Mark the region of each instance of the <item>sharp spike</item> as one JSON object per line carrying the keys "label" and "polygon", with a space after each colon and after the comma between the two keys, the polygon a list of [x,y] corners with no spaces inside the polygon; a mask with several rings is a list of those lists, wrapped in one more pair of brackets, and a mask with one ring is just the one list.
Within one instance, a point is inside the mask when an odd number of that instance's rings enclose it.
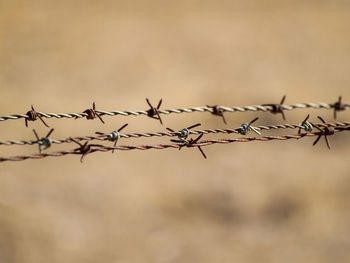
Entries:
{"label": "sharp spike", "polygon": [[128,123],[124,124],[123,126],[118,129],[118,132],[122,131],[124,128],[128,126]]}
{"label": "sharp spike", "polygon": [[198,148],[202,154],[205,159],[207,159],[207,158],[204,152],[199,145]]}
{"label": "sharp spike", "polygon": [[327,123],[326,122],[321,116],[317,116],[318,120],[319,118],[323,123]]}
{"label": "sharp spike", "polygon": [[157,106],[157,109],[159,109],[162,103],[162,99],[161,98]]}
{"label": "sharp spike", "polygon": [[305,123],[308,119],[310,115],[309,113],[302,123],[302,124],[306,124]]}
{"label": "sharp spike", "polygon": [[193,141],[192,143],[197,143],[197,141],[201,139],[201,138],[204,134],[203,133],[201,134],[194,140]]}
{"label": "sharp spike", "polygon": [[100,120],[104,125],[105,123],[100,115],[96,112],[96,115]]}
{"label": "sharp spike", "polygon": [[317,143],[320,139],[322,135],[321,133],[314,142],[313,145],[313,146],[317,144]]}
{"label": "sharp spike", "polygon": [[260,118],[257,117],[253,119],[249,124],[250,126],[252,124]]}
{"label": "sharp spike", "polygon": [[284,95],[281,101],[280,105],[282,105],[284,102],[286,98],[286,95]]}
{"label": "sharp spike", "polygon": [[39,118],[43,123],[46,127],[49,127],[46,123],[42,118],[38,112],[37,115]]}
{"label": "sharp spike", "polygon": [[201,123],[196,123],[198,124],[195,124],[191,126],[187,127],[187,129],[191,129],[197,127],[201,125]]}
{"label": "sharp spike", "polygon": [[146,101],[150,108],[153,109],[153,107],[150,102],[148,98],[146,98]]}
{"label": "sharp spike", "polygon": [[36,131],[35,130],[34,128],[33,130],[33,134],[34,133],[36,138],[38,139],[36,140],[40,140],[40,139]]}
{"label": "sharp spike", "polygon": [[221,115],[223,119],[225,126],[227,124],[224,114],[222,112],[222,115]]}
{"label": "sharp spike", "polygon": [[281,113],[284,121],[285,119],[286,121],[286,119],[285,115],[283,111],[281,111]]}
{"label": "sharp spike", "polygon": [[162,125],[163,125],[162,120],[159,114],[158,109],[155,110],[157,111],[155,111],[161,124]]}
{"label": "sharp spike", "polygon": [[331,149],[329,141],[327,137],[327,135],[324,135],[328,149]]}
{"label": "sharp spike", "polygon": [[48,133],[46,136],[46,138],[48,138],[54,130],[53,127]]}

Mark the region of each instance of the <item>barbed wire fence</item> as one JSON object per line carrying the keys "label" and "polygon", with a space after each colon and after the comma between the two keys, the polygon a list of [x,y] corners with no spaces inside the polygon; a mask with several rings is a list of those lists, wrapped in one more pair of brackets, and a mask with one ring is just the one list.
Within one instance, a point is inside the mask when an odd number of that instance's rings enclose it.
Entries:
{"label": "barbed wire fence", "polygon": [[[316,145],[323,136],[329,149],[331,147],[327,137],[340,132],[350,130],[350,122],[326,122],[321,116],[317,116],[321,123],[313,123],[308,121],[310,116],[308,114],[305,119],[299,124],[284,124],[276,125],[252,126],[258,117],[248,123],[244,123],[235,128],[223,129],[190,130],[202,125],[197,123],[189,127],[184,128],[179,131],[175,131],[170,128],[165,128],[168,131],[124,134],[120,133],[128,124],[127,123],[118,129],[109,133],[95,132],[95,135],[76,137],[71,137],[63,139],[52,139],[50,137],[54,130],[52,127],[45,137],[40,138],[35,130],[32,130],[36,139],[30,140],[10,140],[0,141],[0,146],[23,145],[38,145],[39,153],[35,153],[30,155],[21,155],[9,157],[0,157],[0,162],[11,161],[20,161],[30,159],[41,159],[47,157],[57,157],[71,154],[76,155],[81,155],[80,162],[88,154],[99,152],[133,150],[165,149],[170,148],[180,149],[184,147],[192,148],[197,147],[205,159],[207,157],[202,148],[203,147],[215,144],[229,144],[235,142],[244,142],[301,139],[308,136],[318,136],[312,145]],[[163,125],[161,116],[163,115],[199,112],[208,112],[222,118],[224,123],[227,124],[224,113],[244,112],[251,111],[255,112],[259,111],[266,112],[270,112],[274,114],[281,114],[283,119],[286,120],[285,111],[291,111],[297,109],[308,109],[308,108],[333,110],[334,119],[337,119],[337,112],[346,110],[350,108],[350,103],[343,103],[341,95],[335,103],[302,103],[287,105],[283,105],[286,98],[284,95],[280,103],[275,103],[247,106],[239,106],[227,107],[218,105],[171,109],[160,109],[162,102],[162,98],[156,107],[152,106],[149,100],[146,99],[149,109],[136,111],[108,111],[96,110],[95,101],[91,108],[87,109],[81,113],[44,113],[36,110],[32,105],[30,110],[25,114],[16,114],[4,116],[0,116],[0,121],[15,120],[23,119],[27,128],[29,122],[39,120],[47,127],[50,125],[43,119],[56,118],[58,119],[69,118],[73,119],[84,118],[91,120],[97,118],[103,123],[106,123],[102,117],[107,116],[137,116],[144,115],[157,120]],[[148,145],[117,145],[118,139],[133,139],[141,137],[170,137],[170,143],[166,144]],[[48,152],[50,153],[43,152],[55,144],[73,143],[77,144],[76,148],[64,151]],[[267,136],[262,135],[263,132],[269,130],[285,130],[288,129],[299,129],[296,134],[289,135]],[[203,136],[208,134],[238,134],[244,136],[237,138],[223,138],[208,140],[201,140]],[[100,143],[104,141],[109,141],[113,143],[112,147]],[[254,132],[258,137],[249,137],[245,136],[250,132]],[[88,143],[94,140],[99,142],[98,144]],[[198,135],[195,139],[188,137],[192,135]]]}

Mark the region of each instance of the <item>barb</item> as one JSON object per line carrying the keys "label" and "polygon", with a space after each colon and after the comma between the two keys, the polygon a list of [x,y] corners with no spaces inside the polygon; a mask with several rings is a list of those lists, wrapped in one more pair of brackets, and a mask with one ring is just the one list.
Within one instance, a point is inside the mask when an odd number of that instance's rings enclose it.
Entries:
{"label": "barb", "polygon": [[[157,106],[158,107],[153,107],[148,98],[146,98],[146,101],[150,108],[150,109],[146,111],[148,116],[151,118],[156,119],[160,121],[161,125],[163,125],[162,119],[161,118],[159,114],[159,109],[162,103],[162,99],[161,98]],[[157,116],[154,116],[155,115]]]}
{"label": "barb", "polygon": [[101,117],[96,110],[95,102],[93,102],[93,107],[89,109],[87,109],[82,113],[86,114],[86,119],[91,120],[96,119],[94,118],[98,117],[100,121],[104,124],[105,123]]}
{"label": "barb", "polygon": [[201,125],[201,123],[197,123],[197,124],[192,125],[177,132],[177,134],[175,131],[170,128],[165,128],[174,134],[176,133],[176,135],[178,136],[179,140],[173,140],[173,142],[176,142],[185,143],[190,133],[190,129],[197,127]]}
{"label": "barb", "polygon": [[36,111],[33,106],[32,104],[31,106],[31,110],[26,113],[25,118],[25,126],[28,127],[28,121],[34,121],[38,119],[39,118],[43,123],[46,127],[49,127],[46,123],[42,118],[41,115],[42,115],[41,113]]}
{"label": "barb", "polygon": [[102,147],[101,145],[95,144],[88,144],[88,142],[86,142],[83,144],[77,141],[72,138],[70,139],[80,147],[73,149],[74,154],[81,154],[80,162],[82,163],[83,157],[90,153],[92,153],[94,148],[91,147]]}
{"label": "barb", "polygon": [[[320,132],[318,134],[318,138],[314,141],[313,146],[317,144],[317,143],[323,135],[325,138],[325,139],[328,149],[331,149],[330,144],[328,140],[327,136],[332,135],[335,133],[335,128],[330,126],[326,127],[325,127],[322,129],[316,126],[316,127]],[[319,119],[324,123],[326,123],[324,119],[322,117],[318,116]]]}
{"label": "barb", "polygon": [[[307,136],[319,136],[321,132],[312,132],[305,134],[286,135],[278,136],[270,136],[252,137],[230,138],[212,140],[208,140],[200,141],[194,144],[187,145],[187,147],[202,147],[211,145],[216,144],[227,144],[237,142],[241,142],[262,141],[264,142],[274,140],[281,140],[300,139]],[[107,152],[113,150],[139,150],[162,149],[172,148],[177,149],[184,146],[180,144],[169,144],[147,145],[141,145],[135,146],[127,145],[123,145],[112,147],[101,145],[95,144],[90,146],[88,150],[85,154],[90,154],[96,152]],[[80,143],[79,145],[80,147],[72,150],[66,151],[61,151],[49,153],[45,153],[29,155],[24,155],[9,157],[0,157],[0,162],[11,161],[20,161],[30,159],[40,159],[48,157],[57,157],[66,155],[71,154],[82,154],[81,161],[85,152],[81,150],[82,148]],[[348,129],[336,129],[334,133],[341,132]]]}
{"label": "barb", "polygon": [[181,148],[185,146],[188,147],[194,147],[194,144],[197,147],[205,159],[207,158],[206,155],[202,149],[200,145],[196,145],[197,143],[201,138],[204,134],[200,134],[196,139],[190,138],[188,141],[187,139],[182,141],[180,140],[178,141],[174,140],[170,140],[174,142],[180,143],[179,151]]}
{"label": "barb", "polygon": [[251,130],[257,134],[260,135],[262,134],[258,131],[257,131],[255,127],[251,126],[251,124],[252,124],[260,118],[257,117],[255,118],[250,122],[248,123],[243,123],[240,127],[236,129],[240,134],[245,135]]}
{"label": "barb", "polygon": [[284,115],[285,106],[283,104],[286,98],[286,96],[285,94],[282,98],[280,103],[278,104],[263,104],[263,106],[271,106],[272,108],[271,113],[275,114],[280,113],[282,114],[283,120],[286,120],[285,113]]}
{"label": "barb", "polygon": [[337,102],[333,104],[334,112],[334,119],[337,119],[337,111],[344,111],[346,108],[346,104],[343,104],[342,101],[342,96],[339,96],[338,100]]}
{"label": "barb", "polygon": [[49,137],[54,130],[53,127],[47,134],[46,136],[40,139],[34,128],[33,131],[33,132],[37,140],[36,141],[37,145],[38,143],[39,153],[41,153],[43,149],[44,150],[48,149],[51,145],[52,144],[52,140]]}
{"label": "barb", "polygon": [[[274,106],[279,104],[264,104],[266,105],[238,106],[227,107],[223,106],[218,106],[222,112],[222,113],[227,112],[238,112],[255,111],[272,112],[276,111]],[[337,107],[335,103],[297,103],[299,104],[281,105],[284,111],[288,111],[296,109],[314,108],[319,109],[333,109]],[[159,110],[158,111],[159,114],[175,114],[199,112],[207,112],[215,114],[213,107],[203,106],[198,107],[180,108],[175,109]],[[105,115],[110,116],[119,116],[117,115],[126,116],[135,116],[144,115],[148,116],[149,112],[144,110],[138,111],[108,111],[96,110],[97,118]],[[82,118],[90,116],[86,111],[82,113],[49,113],[37,112],[41,118],[46,118],[59,118],[57,119],[66,118]],[[28,115],[24,114],[12,114],[14,115],[1,116],[0,121],[13,120],[22,118],[29,119]],[[342,103],[342,109],[346,109],[350,108],[350,103]]]}
{"label": "barb", "polygon": [[[130,139],[128,138],[155,137],[186,137],[186,129],[177,132],[168,128],[169,132],[155,132],[139,133],[119,134],[119,138]],[[236,128],[230,129],[217,129],[195,130],[188,130],[187,136],[189,135],[212,134],[241,134],[240,130],[242,129],[242,126]],[[303,129],[307,131],[312,131],[304,128],[306,127],[302,124],[285,124],[277,125],[253,126],[256,131],[284,129]],[[73,137],[74,140],[79,141],[89,141],[94,140],[105,141],[108,134],[103,133],[99,132],[97,136],[87,136]],[[8,146],[15,145],[32,145],[37,143],[37,140],[22,140],[18,141],[12,140],[5,141],[0,141],[0,145],[4,145]],[[331,127],[335,127],[340,130],[340,127],[345,127],[345,130],[350,124],[350,122],[335,122],[333,123],[323,123],[311,124],[320,128]],[[72,141],[71,137],[64,139],[50,139],[52,144],[56,144],[71,143]],[[193,128],[192,126],[187,128]]]}
{"label": "barb", "polygon": [[310,116],[309,113],[307,116],[300,125],[301,126],[298,131],[298,134],[300,134],[302,129],[302,126],[306,132],[307,131],[311,132],[313,128],[312,124],[309,122],[308,121],[308,120]]}
{"label": "barb", "polygon": [[223,121],[226,126],[227,123],[224,115],[224,111],[220,106],[216,105],[212,106],[207,105],[207,107],[212,108],[212,114],[218,116],[222,117]]}
{"label": "barb", "polygon": [[[199,135],[196,139],[190,138],[189,140],[187,139],[190,133],[190,129],[197,127],[201,125],[201,123],[197,123],[197,124],[192,125],[179,131],[177,137],[178,135],[178,140],[173,140],[172,138],[171,142],[174,142],[180,144],[179,151],[184,146],[188,147],[192,147],[192,145],[195,145],[198,141],[204,135],[203,133]],[[207,158],[200,146],[198,146],[198,148],[202,154],[205,159]],[[174,132],[172,129],[168,128],[166,129],[172,132]]]}
{"label": "barb", "polygon": [[[108,134],[106,134],[99,132],[94,132],[99,135],[106,136],[104,140],[108,140],[114,142],[114,145],[113,146],[115,147],[117,142],[120,137],[120,133],[119,132],[125,128],[127,125],[128,127],[128,123],[125,124],[117,130],[112,132]],[[114,150],[112,150],[112,155],[114,152]]]}

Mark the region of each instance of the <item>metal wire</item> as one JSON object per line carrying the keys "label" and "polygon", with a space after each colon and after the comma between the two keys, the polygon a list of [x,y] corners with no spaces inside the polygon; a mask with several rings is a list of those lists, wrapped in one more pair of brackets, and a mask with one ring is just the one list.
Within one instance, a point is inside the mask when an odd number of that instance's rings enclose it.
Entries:
{"label": "metal wire", "polygon": [[[188,148],[196,147],[200,146],[201,147],[207,146],[215,144],[227,144],[237,142],[241,142],[262,141],[264,142],[274,140],[281,140],[300,139],[307,136],[320,136],[321,132],[307,132],[309,133],[290,135],[272,136],[250,137],[233,138],[229,138],[210,140],[206,140],[200,141],[196,143],[187,145]],[[182,144],[159,144],[157,145],[139,145],[135,146],[127,145],[122,145],[113,147],[101,145],[93,145],[89,150],[88,154],[96,152],[106,152],[114,150],[138,150],[163,149],[172,148],[177,149],[185,146]],[[40,159],[48,157],[56,157],[73,154],[74,155],[79,155],[83,154],[75,149],[73,150],[52,152],[50,153],[43,153],[28,155],[24,155],[9,157],[0,157],[0,162],[11,161],[21,161],[29,159]],[[347,130],[350,130],[347,128],[342,128],[335,130],[335,133]]]}
{"label": "metal wire", "polygon": [[[231,106],[233,107],[218,106],[222,112],[240,112],[253,111],[274,112],[274,106],[254,105],[251,106]],[[297,103],[299,104],[281,105],[281,108],[288,111],[296,109],[314,108],[319,109],[333,109],[337,107],[336,103]],[[174,109],[158,110],[159,114],[171,114],[175,113],[178,114],[183,113],[204,112],[215,113],[215,108],[208,106],[200,106],[198,107],[180,108]],[[118,116],[116,115],[128,116],[132,115],[135,116],[144,115],[148,116],[149,114],[147,110],[131,111],[108,111],[96,110],[100,117],[105,115],[112,116]],[[89,116],[88,113],[44,113],[39,111],[37,112],[41,117],[48,118],[83,118]],[[13,120],[22,118],[29,119],[28,115],[24,114],[12,114],[14,115],[1,116],[0,121]],[[342,110],[348,109],[350,107],[350,103],[342,103]]]}
{"label": "metal wire", "polygon": [[[150,137],[165,137],[163,136],[171,137],[178,136],[182,134],[179,132],[148,132],[146,133],[139,133],[119,134],[119,137],[127,139],[131,138]],[[233,133],[238,134],[241,127],[239,127],[232,129],[217,129],[195,130],[189,130],[189,135],[212,134],[229,134]],[[255,129],[260,131],[263,130],[289,129],[305,129],[305,127],[299,124],[282,124],[280,125],[272,125],[258,126],[254,126]],[[4,145],[8,146],[15,145],[32,145],[38,143],[38,140],[22,140],[18,141],[12,140],[5,141],[0,141],[0,145]],[[107,133],[103,135],[89,136],[73,137],[74,140],[79,141],[86,141],[97,140],[101,141],[108,140],[108,136],[111,135]],[[350,122],[335,122],[333,123],[321,123],[313,124],[314,127],[324,128],[327,127],[342,127],[349,126]],[[50,139],[52,143],[56,144],[71,143],[72,141],[71,137],[64,139]]]}

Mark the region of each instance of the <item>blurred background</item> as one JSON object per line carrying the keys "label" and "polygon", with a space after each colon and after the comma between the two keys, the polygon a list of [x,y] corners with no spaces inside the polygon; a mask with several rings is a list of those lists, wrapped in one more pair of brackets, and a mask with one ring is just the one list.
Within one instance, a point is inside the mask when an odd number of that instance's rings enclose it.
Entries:
{"label": "blurred background", "polygon": [[[77,156],[0,163],[0,262],[111,262],[115,263],[152,262],[350,262],[350,234],[350,164],[348,159],[350,136],[346,132],[329,137],[333,149],[328,150],[323,139],[313,148],[314,137],[299,140],[241,143],[205,147],[206,161],[197,149],[133,151],[88,154],[81,165]],[[98,110],[147,110],[146,97],[155,104],[163,97],[162,109],[210,105],[237,106],[279,102],[283,95],[287,95],[286,104],[306,102],[321,102],[334,103],[340,94],[349,103],[350,29],[350,1],[223,1],[160,0],[148,1],[58,1],[36,0],[32,1],[0,0],[0,115],[26,113],[32,104],[41,112],[82,112],[95,102]],[[124,133],[164,131],[167,126],[177,130],[198,122],[202,123],[201,128],[234,128],[259,116],[258,125],[286,123],[279,114],[249,113],[225,113],[228,125],[224,125],[221,118],[207,113],[162,115],[164,124],[146,117],[104,117],[105,126],[99,120],[45,119],[55,130],[51,138],[92,135],[95,131],[110,132],[129,122]],[[22,119],[0,123],[0,140],[34,139],[33,128],[43,137],[49,130],[40,121],[30,122],[27,129]],[[328,121],[333,121],[333,112],[329,110],[297,110],[286,112],[287,123],[300,123],[309,112],[311,121],[317,122],[316,116],[321,115]],[[0,146],[0,156],[37,153],[37,146]],[[121,140],[117,144],[169,143],[169,138]],[[76,148],[73,144],[53,145],[48,151]],[[350,121],[349,111],[338,112],[338,120]],[[280,134],[294,134],[296,130],[283,130]],[[223,135],[203,138],[235,137]]]}

